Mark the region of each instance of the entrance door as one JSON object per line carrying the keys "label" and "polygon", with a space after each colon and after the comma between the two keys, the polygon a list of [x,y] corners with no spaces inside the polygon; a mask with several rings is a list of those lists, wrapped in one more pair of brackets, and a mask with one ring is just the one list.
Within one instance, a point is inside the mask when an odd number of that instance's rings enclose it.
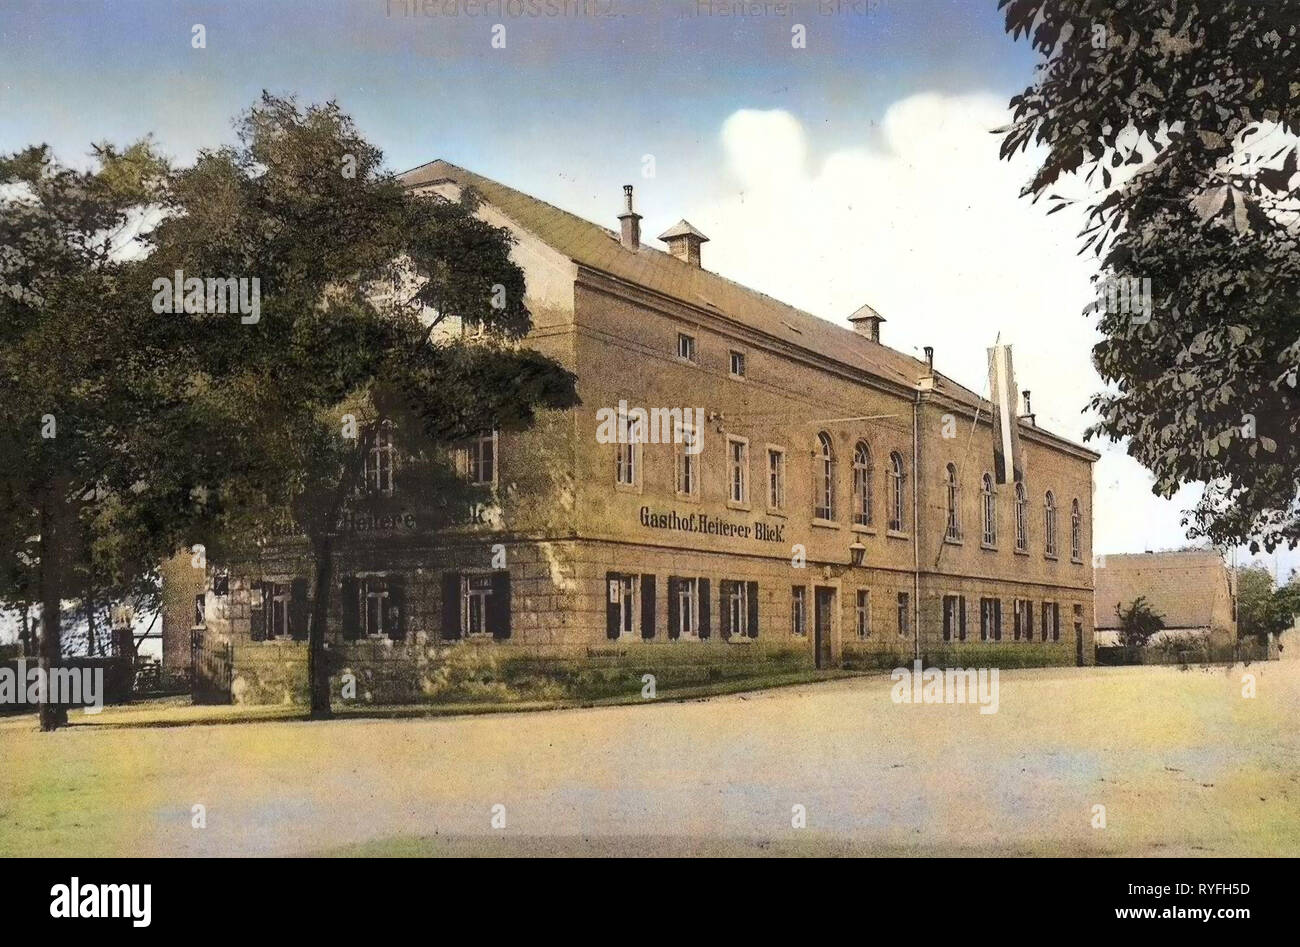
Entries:
{"label": "entrance door", "polygon": [[814,619],[816,668],[830,667],[832,663],[831,632],[836,590],[831,587],[817,586],[815,590],[815,612]]}

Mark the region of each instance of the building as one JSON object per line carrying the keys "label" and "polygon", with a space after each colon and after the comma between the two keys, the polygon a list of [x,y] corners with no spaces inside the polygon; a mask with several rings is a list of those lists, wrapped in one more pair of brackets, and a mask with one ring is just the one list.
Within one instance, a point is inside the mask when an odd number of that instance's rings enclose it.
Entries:
{"label": "building", "polygon": [[1141,596],[1162,619],[1166,627],[1151,638],[1150,645],[1171,637],[1203,639],[1213,653],[1230,652],[1237,642],[1235,589],[1232,573],[1217,551],[1211,549],[1153,553],[1107,555],[1098,557],[1096,568],[1096,608],[1094,621],[1098,646],[1114,646],[1120,644],[1117,608],[1126,608]]}
{"label": "building", "polygon": [[[713,274],[703,264],[705,236],[684,220],[661,236],[665,251],[645,244],[629,187],[614,231],[440,160],[407,172],[402,180],[420,194],[456,200],[467,187],[478,193],[480,215],[514,234],[535,325],[526,343],[576,372],[582,406],[550,414],[525,434],[488,433],[459,451],[461,469],[495,497],[469,522],[437,529],[401,495],[399,458],[381,443],[371,468],[372,505],[338,545],[339,580],[330,601],[332,668],[357,672],[371,700],[406,699],[424,693],[441,662],[490,649],[490,658],[629,664],[768,662],[775,666],[895,666],[915,656],[952,665],[1092,663],[1092,465],[1099,455],[1037,426],[1030,414],[1018,418],[1024,481],[998,486],[991,473],[993,442],[988,403],[933,367],[882,344],[882,316],[864,305],[841,327]],[[231,689],[235,700],[280,702],[305,694],[305,605],[311,573],[303,544],[286,539],[257,563],[232,564],[205,603],[205,634],[232,647]]]}

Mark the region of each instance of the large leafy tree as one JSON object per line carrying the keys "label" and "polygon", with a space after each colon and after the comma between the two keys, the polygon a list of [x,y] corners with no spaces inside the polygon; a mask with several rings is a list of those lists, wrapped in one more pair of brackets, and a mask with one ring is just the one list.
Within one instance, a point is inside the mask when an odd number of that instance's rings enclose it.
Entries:
{"label": "large leafy tree", "polygon": [[[330,713],[325,633],[342,514],[371,502],[360,495],[365,459],[378,436],[391,441],[406,461],[398,485],[448,509],[464,497],[445,461],[447,446],[482,431],[527,427],[540,409],[570,407],[576,400],[573,375],[518,343],[531,327],[522,270],[510,260],[510,235],[475,217],[473,203],[414,197],[382,165],[382,156],[334,103],[310,106],[265,94],[238,122],[238,144],[201,154],[194,166],[177,173],[166,219],[157,230],[157,250],[144,265],[159,278],[180,270],[188,277],[258,279],[261,317],[255,322],[233,314],[179,313],[172,315],[169,357],[191,367],[194,400],[221,457],[239,457],[239,474],[228,477],[218,496],[219,526],[204,537],[211,555],[245,557],[291,533],[305,535],[315,572],[310,594],[308,640],[311,713],[321,717]],[[452,323],[471,332],[447,333]]]}
{"label": "large leafy tree", "polygon": [[[170,173],[146,140],[121,151],[107,145],[95,147],[91,169],[77,170],[60,165],[43,145],[0,158],[0,601],[22,609],[40,603],[39,665],[47,671],[63,654],[62,617],[66,601],[81,598],[87,616],[101,612],[107,603],[130,597],[147,604],[156,593],[155,564],[206,514],[192,496],[202,485],[178,439],[196,430],[186,397],[186,380],[154,345],[155,316],[137,305],[141,293],[133,257],[146,249],[150,224]],[[66,709],[43,700],[40,709],[41,727],[50,730],[66,720]]]}
{"label": "large leafy tree", "polygon": [[1249,566],[1236,569],[1238,638],[1255,637],[1264,640],[1271,634],[1278,634],[1290,628],[1300,611],[1300,586],[1294,579],[1288,584],[1275,588],[1273,577],[1265,567]]}
{"label": "large leafy tree", "polygon": [[1093,361],[1109,388],[1092,400],[1099,419],[1088,434],[1126,441],[1129,454],[1155,473],[1154,492],[1169,497],[1183,484],[1205,484],[1202,501],[1185,519],[1192,536],[1271,549],[1300,541],[1300,205],[1295,187],[1300,116],[1300,2],[1290,0],[999,0],[1009,34],[1027,37],[1043,58],[1034,83],[1011,100],[1014,121],[1004,132],[1003,157],[1034,144],[1045,149],[1041,166],[1024,190],[1036,199],[1048,194],[1054,211],[1075,202],[1054,185],[1090,186],[1082,250],[1097,254],[1102,275],[1137,288],[1150,279],[1152,311],[1134,313],[1135,306],[1104,307]]}

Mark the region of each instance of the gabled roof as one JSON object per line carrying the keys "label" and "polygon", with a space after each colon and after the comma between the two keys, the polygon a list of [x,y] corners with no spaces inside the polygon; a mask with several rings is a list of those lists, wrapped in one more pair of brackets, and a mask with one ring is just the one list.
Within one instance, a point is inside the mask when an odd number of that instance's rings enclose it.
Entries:
{"label": "gabled roof", "polygon": [[1095,571],[1094,625],[1097,629],[1117,628],[1116,607],[1127,608],[1137,597],[1145,597],[1151,608],[1164,619],[1166,627],[1172,629],[1208,628],[1212,626],[1216,603],[1230,594],[1228,570],[1218,552],[1211,550],[1189,550],[1174,552],[1107,555],[1101,558]]}
{"label": "gabled roof", "polygon": [[[440,159],[402,173],[398,179],[410,189],[445,182],[467,187],[523,228],[578,264],[693,306],[713,312],[822,357],[914,390],[921,377],[930,374],[924,362],[872,340],[862,334],[820,318],[645,244],[635,250],[623,246],[618,233],[504,185]],[[936,371],[935,390],[971,407],[989,404],[976,393]],[[1033,428],[1056,441],[1097,456],[1093,451],[1037,428]],[[664,236],[689,223],[683,221]]]}

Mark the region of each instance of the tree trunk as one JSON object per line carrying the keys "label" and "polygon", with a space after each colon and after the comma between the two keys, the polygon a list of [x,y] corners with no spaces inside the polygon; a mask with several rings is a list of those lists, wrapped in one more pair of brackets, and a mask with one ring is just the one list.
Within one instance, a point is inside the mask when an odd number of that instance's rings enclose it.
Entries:
{"label": "tree trunk", "polygon": [[21,656],[25,658],[27,657],[34,656],[34,650],[32,646],[32,627],[30,619],[30,604],[24,600],[21,615],[21,629],[20,634],[21,646]]}
{"label": "tree trunk", "polygon": [[41,512],[41,561],[40,576],[42,607],[38,662],[45,683],[41,690],[38,709],[41,731],[52,731],[67,723],[67,708],[50,702],[53,670],[60,660],[61,556],[60,546],[63,540],[59,525],[63,495],[56,480],[47,489]]}
{"label": "tree trunk", "polygon": [[327,534],[312,541],[316,567],[315,587],[312,593],[312,603],[308,635],[308,669],[310,696],[310,715],[312,719],[327,719],[332,716],[330,697],[329,672],[325,647],[325,636],[328,617],[329,600],[333,579],[333,558],[332,537]]}

